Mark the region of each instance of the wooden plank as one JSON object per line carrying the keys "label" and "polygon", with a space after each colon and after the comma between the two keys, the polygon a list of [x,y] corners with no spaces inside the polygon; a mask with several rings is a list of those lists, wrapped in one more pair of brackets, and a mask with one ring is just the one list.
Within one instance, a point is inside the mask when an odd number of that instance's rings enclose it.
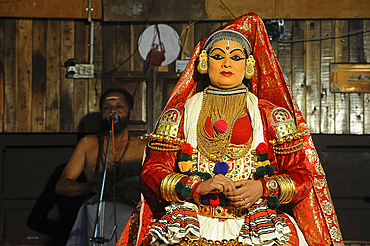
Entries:
{"label": "wooden plank", "polygon": [[105,90],[110,87],[109,81],[115,71],[116,51],[115,53],[116,42],[115,44],[116,40],[115,33],[116,35],[115,27],[115,23],[108,23],[104,25],[103,30],[102,40],[103,46],[103,54],[102,67],[103,71],[102,76],[104,80],[103,85],[103,90]]}
{"label": "wooden plank", "polygon": [[349,18],[369,18],[370,1],[354,0],[344,0],[340,1],[330,0],[303,0],[299,1],[289,0],[276,0],[276,16],[273,18],[291,19],[289,18],[298,19],[310,19]]}
{"label": "wooden plank", "polygon": [[[370,134],[370,93],[364,93],[364,134]],[[367,32],[363,34],[363,43],[364,55],[364,59],[366,63],[370,63],[370,32]],[[364,24],[363,27],[366,31],[370,29],[370,20],[363,20]]]}
{"label": "wooden plank", "polygon": [[[74,84],[73,97],[72,109],[73,119],[73,131],[78,133],[78,129],[81,120],[88,112],[87,105],[88,107],[88,79],[73,79],[72,82]],[[74,49],[75,57],[78,63],[83,64],[87,64],[89,59],[89,51],[88,46],[89,40],[90,34],[89,36],[90,25],[85,24],[88,22],[80,21],[75,20],[75,42]],[[87,129],[87,121],[83,121],[81,124],[85,124],[84,129]]]}
{"label": "wooden plank", "polygon": [[[88,1],[78,1],[74,0],[54,1],[47,0],[29,1],[21,1],[0,1],[0,16],[15,17],[49,18],[87,18],[87,13],[86,9],[88,6]],[[101,1],[97,0],[91,0],[93,9],[92,13],[92,18],[100,19],[102,11],[101,5]]]}
{"label": "wooden plank", "polygon": [[135,23],[131,25],[131,54],[133,54],[132,58],[131,59],[131,66],[130,70],[133,71],[144,71],[144,60],[140,55],[137,49],[138,45],[138,40],[141,34],[144,30],[143,29],[142,24],[135,24]]}
{"label": "wooden plank", "polygon": [[[334,39],[325,39],[321,41],[321,73],[320,71],[321,79],[321,114],[320,119],[321,125],[321,129],[320,133],[329,134],[333,134],[335,130],[334,113],[334,104],[335,106],[334,95],[330,91],[330,70],[329,68],[330,64],[334,62]],[[321,37],[328,37],[334,35],[334,24],[332,20],[321,20]]]}
{"label": "wooden plank", "polygon": [[89,102],[88,111],[90,113],[98,112],[100,111],[99,106],[99,99],[102,92],[101,91],[101,86],[102,80],[101,76],[102,72],[102,38],[102,29],[103,29],[100,23],[99,22],[95,22],[94,27],[94,35],[95,39],[94,44],[94,57],[93,62],[94,60],[95,78],[93,79],[89,79],[89,95],[88,102]]}
{"label": "wooden plank", "polygon": [[306,100],[305,96],[306,90],[306,77],[304,67],[304,60],[303,58],[305,53],[304,46],[304,42],[295,42],[295,40],[302,40],[304,37],[304,21],[298,20],[293,21],[292,33],[292,37],[294,37],[292,41],[292,79],[293,79],[292,83],[292,87],[293,95],[295,96],[297,103],[299,107],[302,112],[304,118],[306,118]]}
{"label": "wooden plank", "polygon": [[17,132],[31,132],[31,117],[32,97],[32,93],[30,93],[32,90],[32,20],[26,19],[19,19],[19,36],[18,43],[19,41],[18,58],[18,91],[17,98],[18,96],[17,115]]}
{"label": "wooden plank", "polygon": [[160,2],[149,2],[145,0],[126,1],[114,0],[103,0],[103,7],[104,11],[103,16],[104,21],[176,21],[197,20],[201,19],[206,20],[207,16],[205,8],[205,0],[201,1],[197,0],[180,1],[168,0],[163,0]]}
{"label": "wooden plank", "polygon": [[103,0],[103,6],[104,10],[103,17],[104,21],[170,21],[231,20],[238,16],[252,12],[258,13],[263,19],[313,19],[344,18],[369,18],[370,1],[358,0],[344,0],[340,1],[330,0],[303,0],[299,1],[291,0],[263,0],[259,1],[249,0],[236,0],[230,1],[222,0],[218,1],[210,0],[190,0],[186,1],[170,0],[163,0],[159,3],[149,2],[146,0],[126,1],[112,0]]}
{"label": "wooden plank", "polygon": [[32,44],[33,42],[32,59],[32,132],[45,132],[45,100],[47,72],[46,68],[47,42],[47,21],[43,20],[33,20],[33,37]]}
{"label": "wooden plank", "polygon": [[211,33],[211,29],[210,31],[208,22],[198,22],[194,24],[194,44],[198,44],[198,42],[202,40]]}
{"label": "wooden plank", "polygon": [[[313,133],[320,133],[320,111],[321,113],[320,100],[321,85],[320,76],[320,41],[309,41],[305,43],[305,60],[306,86],[307,90],[306,99],[306,119],[309,130]],[[309,20],[305,22],[305,38],[307,39],[316,38],[320,37],[320,21]]]}
{"label": "wooden plank", "polygon": [[60,118],[60,78],[61,74],[60,69],[61,65],[60,56],[60,47],[61,49],[60,38],[61,32],[60,21],[54,20],[47,20],[47,43],[46,66],[46,73],[47,77],[46,82],[45,111],[46,109],[45,132],[59,132],[60,128],[59,120]]}
{"label": "wooden plank", "polygon": [[[178,59],[181,59],[181,51],[180,49],[180,53],[179,53],[177,58],[175,61],[169,64],[168,64],[167,68],[168,66],[168,72],[172,73],[176,71],[176,61]],[[180,37],[181,30],[178,30],[176,29],[182,26],[176,23],[178,22],[169,22],[168,25],[174,29]]]}
{"label": "wooden plank", "polygon": [[[284,40],[279,40],[278,43],[277,53],[279,58],[278,59],[283,72],[288,83],[291,88],[292,84],[292,42],[288,42],[292,40],[292,27],[293,21],[289,20],[284,22],[285,28],[285,36]],[[285,41],[289,41],[287,42],[283,42]]]}
{"label": "wooden plank", "polygon": [[195,47],[194,38],[194,21],[192,24],[191,22],[187,24],[183,24],[183,30],[182,35],[180,35],[181,42],[183,46],[182,48],[182,52],[181,59],[190,58],[192,54]]}
{"label": "wooden plank", "polygon": [[7,95],[4,98],[3,132],[16,132],[17,127],[16,126],[17,122],[16,113],[17,105],[18,97],[17,99],[18,89],[18,58],[17,54],[18,46],[18,20],[14,19],[6,19],[5,22],[4,55],[4,95]]}
{"label": "wooden plank", "polygon": [[[0,19],[0,95],[4,95],[4,51],[5,41],[4,43],[5,34],[4,36],[5,30],[5,21],[4,19]],[[0,100],[0,132],[3,132],[3,125],[4,105],[4,97],[2,96]]]}
{"label": "wooden plank", "polygon": [[[364,110],[363,112],[364,107],[363,102],[364,97],[362,93],[350,93],[350,134],[363,134]],[[355,35],[349,37],[350,47],[350,63],[363,63],[364,59],[363,46],[363,37],[362,33]],[[361,30],[363,27],[363,20],[349,20],[349,30]]]}
{"label": "wooden plank", "polygon": [[[74,79],[66,79],[66,68],[60,69],[60,117],[59,122],[60,128],[59,132],[73,132],[74,128],[73,129],[74,120],[73,115],[74,83]],[[60,64],[62,64],[68,60],[75,57],[74,51],[75,45],[75,21],[66,21],[62,20],[61,23],[61,34],[60,38],[61,42],[60,51]]]}
{"label": "wooden plank", "polygon": [[[335,134],[348,134],[350,125],[349,120],[349,94],[345,93],[339,93],[341,94],[336,93],[334,96],[335,100]],[[339,38],[335,39],[335,44],[334,42],[335,48],[334,61],[338,63],[343,62],[348,62],[349,60],[348,52],[349,48],[349,38],[346,36]],[[335,20],[335,35],[340,35],[348,32],[348,21],[344,20]]]}
{"label": "wooden plank", "polygon": [[221,1],[205,0],[206,11],[208,19],[213,20],[230,20],[247,13],[251,12],[258,13],[262,18],[266,18],[268,19],[272,18],[276,16],[276,8],[275,10],[276,5],[275,0],[262,0],[257,2],[250,0],[225,1],[225,0]]}
{"label": "wooden plank", "polygon": [[130,29],[130,25],[126,24],[117,24],[116,27],[116,40],[119,40],[116,44],[116,61],[117,67],[119,67],[117,71],[130,71],[130,64],[131,46]]}

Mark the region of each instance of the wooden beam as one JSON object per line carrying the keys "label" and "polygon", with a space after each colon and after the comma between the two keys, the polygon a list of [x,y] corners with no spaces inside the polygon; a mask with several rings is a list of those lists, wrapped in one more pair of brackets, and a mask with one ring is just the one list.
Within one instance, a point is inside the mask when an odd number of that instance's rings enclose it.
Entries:
{"label": "wooden beam", "polygon": [[358,0],[344,0],[340,1],[334,0],[303,0],[299,1],[293,0],[262,0],[258,1],[252,0],[189,0],[185,1],[171,0],[152,1],[146,0],[133,0],[129,1],[117,0],[103,0],[104,15],[103,17],[104,21],[180,21],[223,20],[230,20],[236,17],[250,12],[254,12],[264,19],[314,19],[345,18],[370,18],[370,1]]}
{"label": "wooden beam", "polygon": [[[36,0],[30,1],[14,0],[9,1],[0,1],[0,17],[19,17],[42,18],[70,18],[77,19],[81,18],[83,19],[88,17],[88,11],[86,10],[88,6],[88,0],[65,0],[61,1],[57,0]],[[91,5],[93,9],[91,14],[93,19],[101,19],[101,15],[102,11],[101,6],[101,0],[91,0]]]}
{"label": "wooden beam", "polygon": [[205,5],[205,0],[189,0],[185,1],[169,0],[154,1],[150,0],[131,0],[127,1],[121,0],[103,0],[104,15],[103,18],[104,21],[173,21],[196,20],[206,20],[207,17]]}

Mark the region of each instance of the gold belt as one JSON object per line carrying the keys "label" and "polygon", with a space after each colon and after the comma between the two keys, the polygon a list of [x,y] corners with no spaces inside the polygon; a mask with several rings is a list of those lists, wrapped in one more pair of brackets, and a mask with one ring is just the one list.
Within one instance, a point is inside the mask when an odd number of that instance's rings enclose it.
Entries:
{"label": "gold belt", "polygon": [[242,209],[235,207],[225,207],[227,208],[220,206],[210,206],[206,205],[198,204],[198,214],[201,215],[209,217],[218,218],[231,219],[229,218],[244,219],[248,211],[247,209]]}
{"label": "gold belt", "polygon": [[242,243],[237,241],[236,239],[225,240],[215,240],[217,241],[209,240],[203,238],[196,240],[191,240],[185,237],[186,238],[182,238],[178,245],[181,246],[241,246],[246,245]]}

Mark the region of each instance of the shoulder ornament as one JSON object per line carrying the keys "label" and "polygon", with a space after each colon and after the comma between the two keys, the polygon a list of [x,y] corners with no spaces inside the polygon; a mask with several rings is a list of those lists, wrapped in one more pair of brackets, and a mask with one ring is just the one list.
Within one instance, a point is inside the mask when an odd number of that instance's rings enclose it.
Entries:
{"label": "shoulder ornament", "polygon": [[[276,139],[269,140],[273,148],[274,152],[281,155],[293,153],[299,150],[303,149],[304,145],[302,139],[302,138],[308,131],[305,129],[298,131],[293,118],[288,110],[282,107],[275,107],[270,113],[270,119],[271,123],[274,127],[276,132]],[[285,144],[285,143],[293,142],[290,144]],[[278,146],[282,144],[284,146]]]}
{"label": "shoulder ornament", "polygon": [[155,150],[166,151],[178,151],[184,142],[185,141],[177,137],[177,135],[182,116],[181,112],[175,108],[170,108],[163,113],[160,119],[157,127],[155,133],[151,133],[146,135],[146,139],[148,140],[148,147]]}

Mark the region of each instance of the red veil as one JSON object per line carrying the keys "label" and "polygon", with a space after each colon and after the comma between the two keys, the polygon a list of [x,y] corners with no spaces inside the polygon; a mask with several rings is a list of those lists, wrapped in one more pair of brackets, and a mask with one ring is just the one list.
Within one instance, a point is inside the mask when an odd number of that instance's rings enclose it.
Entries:
{"label": "red veil", "polygon": [[[253,93],[260,99],[265,99],[271,102],[277,106],[286,108],[295,119],[298,130],[306,127],[306,123],[298,106],[290,90],[269,40],[265,27],[261,18],[253,12],[239,17],[231,21],[219,29],[229,29],[237,31],[246,36],[252,47],[252,53],[255,60],[255,74],[252,80]],[[310,134],[308,132],[303,139],[305,146],[305,152],[308,157],[311,168],[314,175],[314,184],[308,197],[296,204],[293,204],[293,211],[295,218],[307,241],[311,245],[318,245],[343,244],[343,241],[336,214],[326,181],[326,177],[315,148]],[[173,91],[167,104],[164,110],[175,107],[178,103],[183,102],[192,97],[196,92],[197,83],[193,79],[197,72],[196,67],[199,55],[207,36],[203,41],[199,42],[195,48],[192,56],[186,68]],[[144,234],[148,232],[144,225],[151,220],[147,213],[146,203],[141,211],[140,233],[138,240],[139,246]],[[130,230],[128,225],[122,235],[118,245],[133,245],[126,242],[130,235],[138,230]]]}

